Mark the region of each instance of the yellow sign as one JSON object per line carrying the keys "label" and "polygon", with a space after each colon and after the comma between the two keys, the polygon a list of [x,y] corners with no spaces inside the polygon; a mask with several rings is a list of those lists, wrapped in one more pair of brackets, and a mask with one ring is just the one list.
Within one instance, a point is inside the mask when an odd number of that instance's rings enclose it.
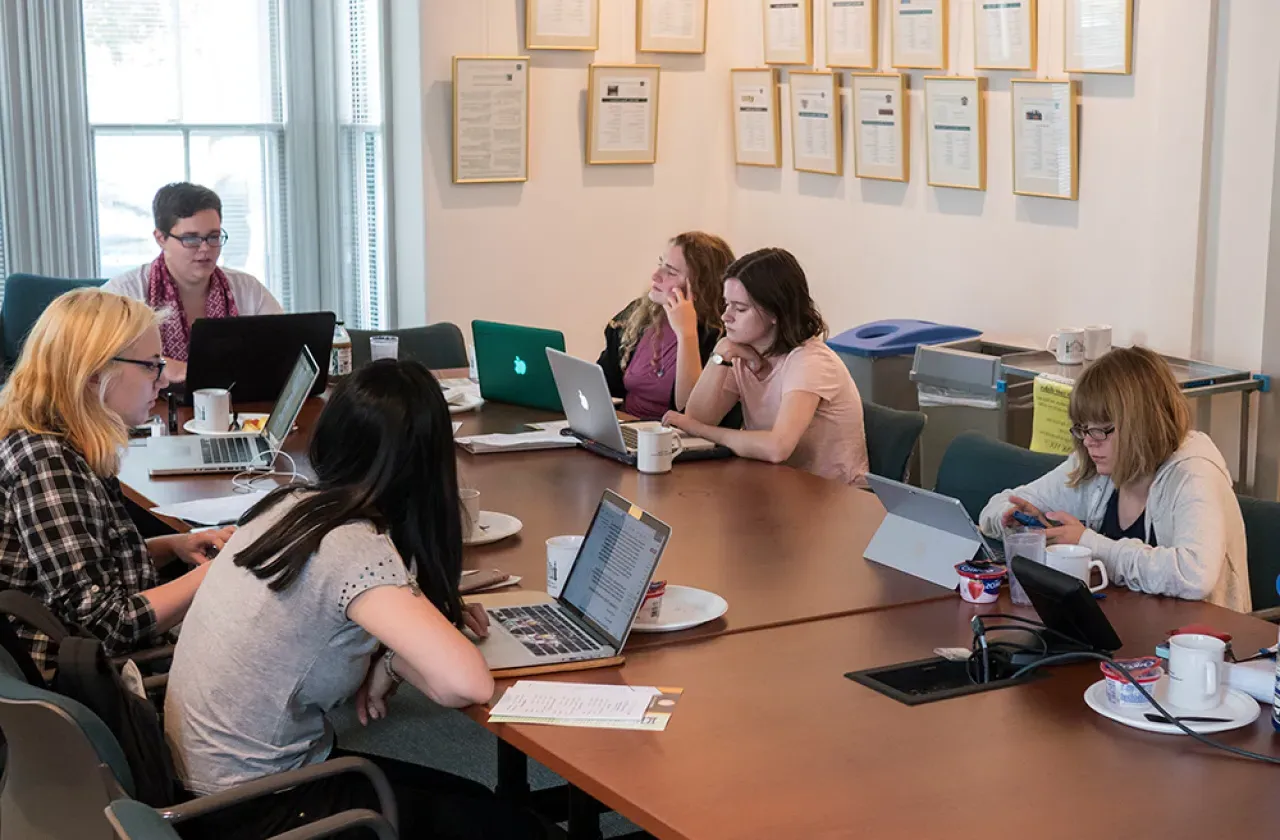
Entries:
{"label": "yellow sign", "polygon": [[1074,442],[1070,434],[1071,423],[1068,411],[1072,386],[1038,376],[1034,381],[1033,402],[1033,425],[1030,446],[1031,451],[1067,455],[1073,451]]}

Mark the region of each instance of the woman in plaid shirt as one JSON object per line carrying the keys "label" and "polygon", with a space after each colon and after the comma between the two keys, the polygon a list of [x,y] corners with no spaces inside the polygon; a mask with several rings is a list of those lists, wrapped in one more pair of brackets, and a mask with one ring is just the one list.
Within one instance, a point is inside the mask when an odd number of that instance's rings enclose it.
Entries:
{"label": "woman in plaid shirt", "polygon": [[[94,289],[79,289],[61,296],[48,307],[33,328],[0,398],[0,587],[26,592],[45,604],[63,623],[102,640],[110,656],[157,644],[160,635],[180,622],[205,574],[208,554],[221,548],[231,530],[167,536],[144,541],[126,511],[117,474],[129,427],[145,423],[166,380],[159,325],[165,313],[154,313],[145,303]],[[26,627],[17,627],[39,668],[53,667],[48,638]],[[156,566],[176,557],[196,567],[172,582],[158,585]]]}

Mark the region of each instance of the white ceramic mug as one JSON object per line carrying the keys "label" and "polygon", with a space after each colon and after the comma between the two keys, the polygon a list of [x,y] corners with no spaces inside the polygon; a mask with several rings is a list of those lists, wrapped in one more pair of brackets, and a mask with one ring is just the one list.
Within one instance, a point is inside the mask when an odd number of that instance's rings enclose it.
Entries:
{"label": "white ceramic mug", "polygon": [[[1086,547],[1078,545],[1054,545],[1047,548],[1045,554],[1045,564],[1049,567],[1080,580],[1088,587],[1090,592],[1098,592],[1109,586],[1109,578],[1105,567],[1101,561],[1092,559],[1091,551]],[[1101,583],[1095,587],[1090,585],[1093,569],[1097,569],[1101,576]]]}
{"label": "white ceramic mug", "polygon": [[1094,325],[1085,327],[1084,348],[1084,354],[1087,361],[1097,360],[1111,350],[1112,344],[1112,328],[1108,325]]}
{"label": "white ceramic mug", "polygon": [[671,470],[674,458],[682,451],[682,445],[674,428],[663,426],[637,429],[637,467],[640,472],[652,474],[666,473]]}
{"label": "white ceramic mug", "polygon": [[207,388],[195,391],[193,395],[193,413],[194,425],[201,430],[212,432],[227,432],[231,421],[231,396],[229,390],[220,388]]}
{"label": "white ceramic mug", "polygon": [[369,338],[370,346],[370,358],[372,362],[382,359],[389,359],[394,360],[398,358],[398,336],[390,335],[374,335]]}
{"label": "white ceramic mug", "polygon": [[1169,638],[1168,702],[1180,710],[1202,711],[1216,708],[1223,702],[1225,695],[1225,642],[1215,637],[1202,634],[1180,634]]}
{"label": "white ceramic mug", "polygon": [[1080,328],[1061,328],[1048,338],[1046,349],[1055,354],[1056,360],[1059,365],[1079,365],[1085,361],[1085,330]]}
{"label": "white ceramic mug", "polygon": [[478,530],[480,514],[480,491],[473,489],[460,489],[459,494],[462,510],[463,539],[471,538]]}
{"label": "white ceramic mug", "polygon": [[546,589],[549,595],[555,597],[559,596],[575,561],[584,539],[582,535],[564,535],[550,538],[546,541],[547,557],[547,566]]}

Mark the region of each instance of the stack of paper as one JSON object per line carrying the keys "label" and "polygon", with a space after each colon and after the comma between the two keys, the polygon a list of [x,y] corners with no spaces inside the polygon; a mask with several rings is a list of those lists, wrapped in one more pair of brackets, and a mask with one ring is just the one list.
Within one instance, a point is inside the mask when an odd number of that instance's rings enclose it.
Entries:
{"label": "stack of paper", "polygon": [[456,438],[456,442],[469,452],[475,454],[522,451],[574,447],[578,442],[573,438],[549,431],[534,431],[511,434],[487,434],[467,436]]}
{"label": "stack of paper", "polygon": [[662,731],[666,728],[671,712],[684,689],[605,685],[520,680],[507,690],[490,712],[489,723],[524,723],[584,727]]}
{"label": "stack of paper", "polygon": [[199,525],[221,525],[235,523],[251,507],[267,495],[267,490],[239,493],[228,496],[196,500],[159,506],[151,510],[154,514],[176,518]]}

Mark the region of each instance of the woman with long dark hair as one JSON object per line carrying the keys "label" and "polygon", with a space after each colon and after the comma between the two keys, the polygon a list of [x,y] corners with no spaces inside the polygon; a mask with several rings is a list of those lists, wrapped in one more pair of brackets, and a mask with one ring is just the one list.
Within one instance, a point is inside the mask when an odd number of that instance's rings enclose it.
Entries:
{"label": "woman with long dark hair", "polygon": [[[180,777],[194,794],[209,794],[276,772],[312,764],[335,754],[324,712],[354,698],[361,723],[386,715],[385,701],[394,685],[403,679],[443,706],[460,707],[489,700],[494,685],[483,657],[459,628],[487,635],[485,612],[464,606],[457,592],[461,569],[462,528],[450,415],[437,382],[426,368],[414,361],[383,361],[364,368],[336,388],[316,424],[309,452],[316,481],[275,490],[250,510],[211,568],[186,620],[170,674],[165,721]],[[397,787],[402,837],[463,838],[532,836],[532,823],[501,804],[485,787],[442,772],[375,758]],[[264,837],[344,809],[377,806],[372,788],[359,778],[342,777],[310,784],[224,813],[214,837]]]}

